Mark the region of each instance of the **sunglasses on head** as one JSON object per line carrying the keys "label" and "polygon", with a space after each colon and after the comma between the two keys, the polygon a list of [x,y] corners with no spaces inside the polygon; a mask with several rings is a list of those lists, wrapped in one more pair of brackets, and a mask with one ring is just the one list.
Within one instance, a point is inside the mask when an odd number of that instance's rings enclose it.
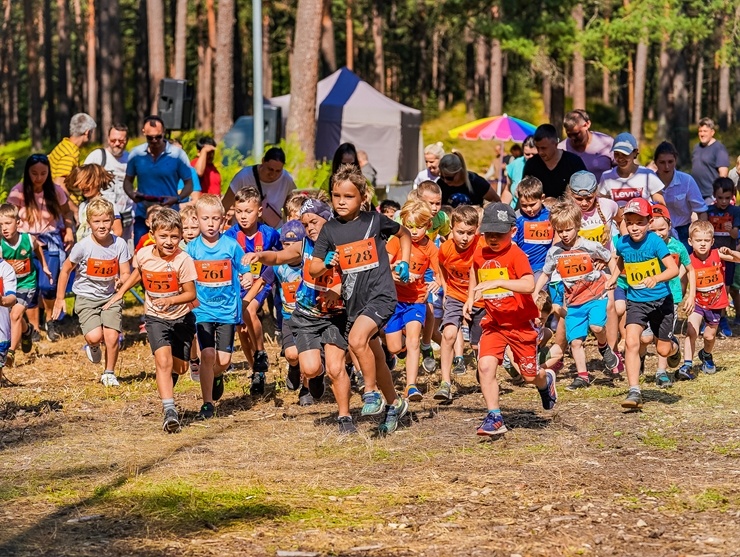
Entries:
{"label": "sunglasses on head", "polygon": [[160,141],[163,137],[163,136],[164,135],[161,134],[157,135],[146,135],[144,136],[147,142],[156,142]]}
{"label": "sunglasses on head", "polygon": [[34,154],[29,157],[29,159],[32,163],[43,162],[48,162],[48,158],[47,155],[43,154]]}

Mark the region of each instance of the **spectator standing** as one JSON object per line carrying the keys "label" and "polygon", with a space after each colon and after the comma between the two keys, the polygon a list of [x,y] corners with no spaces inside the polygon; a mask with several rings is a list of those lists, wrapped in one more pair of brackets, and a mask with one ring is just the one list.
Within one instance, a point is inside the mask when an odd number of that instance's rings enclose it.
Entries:
{"label": "spectator standing", "polygon": [[586,170],[584,162],[578,155],[558,149],[559,138],[555,127],[550,124],[543,124],[536,129],[533,138],[538,153],[525,163],[523,176],[534,176],[542,182],[545,196],[552,198],[559,198],[565,193],[566,187],[572,175],[579,170]]}
{"label": "spectator standing", "polygon": [[506,168],[506,174],[509,181],[509,189],[502,192],[502,202],[508,203],[515,209],[518,204],[517,187],[523,176],[524,164],[538,152],[532,135],[526,137],[522,144],[522,155],[509,161]]}
{"label": "spectator standing", "polygon": [[[153,204],[160,204],[177,209],[179,201],[188,198],[192,192],[193,186],[190,162],[182,149],[171,144],[165,140],[165,125],[160,117],[152,115],[145,118],[142,131],[147,142],[132,149],[127,166],[124,187],[126,193],[136,204],[134,224],[134,243],[137,244],[140,238],[149,232],[145,222],[147,207]],[[183,183],[182,191],[178,194],[178,184],[181,179]],[[137,179],[137,189],[134,191],[134,179]]]}
{"label": "spectator standing", "polygon": [[212,194],[221,197],[221,176],[218,170],[214,164],[214,159],[216,147],[215,139],[205,136],[197,140],[196,145],[198,152],[197,157],[191,160],[191,165],[195,169],[201,185],[201,194]]}
{"label": "spectator standing", "polygon": [[48,156],[48,160],[51,167],[51,179],[64,190],[70,197],[73,211],[82,199],[80,192],[67,192],[64,185],[65,178],[80,162],[80,148],[90,141],[90,137],[96,126],[95,120],[89,115],[85,113],[78,113],[71,117],[69,136],[62,139],[54,148]]}
{"label": "spectator standing", "polygon": [[439,142],[427,145],[424,150],[424,157],[426,168],[420,172],[414,180],[414,188],[418,187],[423,181],[436,181],[439,177],[439,163],[441,159],[445,154],[442,142]]}
{"label": "spectator standing", "polygon": [[436,181],[442,191],[442,204],[455,206],[462,205],[473,205],[482,207],[484,200],[499,202],[500,198],[496,191],[486,179],[475,173],[467,170],[463,156],[458,152],[453,152],[442,157],[439,163],[440,178]]}
{"label": "spectator standing", "polygon": [[740,156],[738,156],[736,160],[736,165],[729,171],[728,176],[733,182],[736,188],[738,187],[740,180]]}
{"label": "spectator standing", "polygon": [[704,117],[699,121],[698,130],[699,143],[694,148],[692,154],[692,169],[691,174],[697,183],[705,201],[708,205],[713,203],[713,184],[715,179],[719,177],[727,177],[729,169],[729,156],[723,144],[715,139],[715,125],[712,119]]}
{"label": "spectator standing", "polygon": [[612,153],[613,139],[610,135],[590,130],[591,124],[590,117],[584,109],[577,109],[566,114],[564,121],[564,126],[567,138],[558,144],[558,148],[577,155],[583,160],[587,170],[593,174],[599,183],[602,174],[616,165]]}

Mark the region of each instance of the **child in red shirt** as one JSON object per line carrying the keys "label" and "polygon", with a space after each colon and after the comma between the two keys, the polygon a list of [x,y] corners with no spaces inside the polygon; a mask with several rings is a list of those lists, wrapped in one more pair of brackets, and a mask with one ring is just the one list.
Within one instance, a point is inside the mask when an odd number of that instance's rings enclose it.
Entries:
{"label": "child in red shirt", "polygon": [[557,401],[556,378],[553,370],[538,368],[537,359],[538,332],[534,322],[540,315],[532,296],[535,285],[533,273],[527,257],[521,249],[511,242],[516,229],[516,215],[509,205],[501,203],[492,203],[485,208],[479,231],[485,236],[485,245],[477,248],[473,257],[467,303],[464,307],[464,314],[469,315],[476,301],[482,297],[485,306],[486,316],[483,321],[478,360],[479,381],[489,412],[477,430],[477,435],[488,436],[501,434],[507,431],[499,407],[499,387],[496,375],[497,367],[503,358],[506,347],[510,346],[514,360],[526,382],[536,384],[541,397],[543,406],[546,410],[552,409]]}

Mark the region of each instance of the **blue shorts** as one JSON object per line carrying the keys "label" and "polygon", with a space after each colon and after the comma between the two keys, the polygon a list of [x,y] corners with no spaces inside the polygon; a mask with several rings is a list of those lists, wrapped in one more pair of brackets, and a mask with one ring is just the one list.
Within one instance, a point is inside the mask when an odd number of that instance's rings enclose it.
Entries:
{"label": "blue shorts", "polygon": [[557,281],[548,283],[548,291],[553,305],[564,306],[564,286],[562,281]]}
{"label": "blue shorts", "polygon": [[38,288],[34,288],[31,290],[17,290],[16,295],[17,303],[23,306],[27,309],[30,309],[38,307]]}
{"label": "blue shorts", "polygon": [[607,297],[590,301],[578,306],[569,306],[565,320],[566,338],[568,343],[578,339],[584,340],[589,334],[590,326],[604,327],[607,320],[607,307],[608,299]]}
{"label": "blue shorts", "polygon": [[419,322],[423,326],[425,322],[426,314],[426,303],[412,303],[398,302],[395,311],[386,324],[385,329],[385,333],[394,333],[403,330],[407,324],[413,321]]}

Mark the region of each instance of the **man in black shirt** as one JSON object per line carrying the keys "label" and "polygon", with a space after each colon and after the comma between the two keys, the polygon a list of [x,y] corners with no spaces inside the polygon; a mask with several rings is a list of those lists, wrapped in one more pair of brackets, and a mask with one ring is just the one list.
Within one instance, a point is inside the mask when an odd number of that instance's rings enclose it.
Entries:
{"label": "man in black shirt", "polygon": [[523,175],[536,177],[542,182],[545,197],[559,198],[565,193],[566,187],[572,175],[579,170],[587,170],[580,156],[556,148],[559,140],[555,127],[550,124],[542,124],[535,130],[534,140],[538,153],[525,163]]}

